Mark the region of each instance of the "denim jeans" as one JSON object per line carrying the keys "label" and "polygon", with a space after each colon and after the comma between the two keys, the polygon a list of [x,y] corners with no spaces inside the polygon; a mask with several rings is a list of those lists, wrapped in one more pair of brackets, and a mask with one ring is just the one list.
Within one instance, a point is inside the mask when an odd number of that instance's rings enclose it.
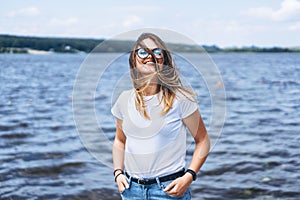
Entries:
{"label": "denim jeans", "polygon": [[174,180],[163,182],[159,182],[158,178],[156,183],[148,185],[142,185],[131,181],[130,177],[128,180],[129,185],[129,189],[125,189],[121,194],[122,200],[172,200],[176,199],[181,200],[190,200],[191,198],[190,189],[187,190],[183,196],[179,197],[175,197],[171,196],[162,190],[166,187],[166,186],[172,182]]}

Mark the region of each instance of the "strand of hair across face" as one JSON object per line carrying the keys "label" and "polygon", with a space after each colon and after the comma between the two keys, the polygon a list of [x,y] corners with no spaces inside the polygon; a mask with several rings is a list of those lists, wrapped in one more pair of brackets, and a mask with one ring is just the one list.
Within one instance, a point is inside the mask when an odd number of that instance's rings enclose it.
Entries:
{"label": "strand of hair across face", "polygon": [[153,72],[152,74],[144,76],[139,75],[135,76],[140,78],[133,79],[135,91],[135,104],[137,109],[145,118],[150,120],[150,116],[148,114],[146,110],[146,104],[144,98],[144,92],[149,85],[154,83],[160,86],[159,91],[162,91],[162,97],[161,101],[163,104],[162,115],[165,115],[172,107],[174,100],[176,96],[176,92],[179,92],[191,101],[196,101],[192,97],[196,95],[193,92],[186,88],[182,86],[179,76],[175,68],[170,68],[159,71]]}

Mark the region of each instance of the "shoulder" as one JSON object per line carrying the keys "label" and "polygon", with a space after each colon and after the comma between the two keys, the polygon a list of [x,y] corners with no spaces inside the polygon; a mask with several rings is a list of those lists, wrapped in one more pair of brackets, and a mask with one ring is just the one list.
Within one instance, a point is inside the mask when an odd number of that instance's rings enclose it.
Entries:
{"label": "shoulder", "polygon": [[192,114],[194,112],[198,109],[198,105],[196,97],[196,95],[192,93],[185,91],[177,91],[176,96],[176,100],[178,103],[178,105],[180,113],[181,118],[185,118]]}
{"label": "shoulder", "polygon": [[126,110],[128,104],[128,100],[133,92],[133,90],[128,90],[121,92],[121,93],[117,99],[118,100],[113,100],[113,105],[111,109],[112,114],[117,118],[122,120],[124,118],[124,114]]}
{"label": "shoulder", "polygon": [[193,102],[197,102],[196,95],[195,93],[191,93],[186,91],[176,91],[176,99],[180,102],[190,101]]}
{"label": "shoulder", "polygon": [[132,88],[131,90],[125,90],[121,92],[118,98],[118,100],[123,100],[129,98],[132,94],[133,96],[134,92]]}
{"label": "shoulder", "polygon": [[115,94],[111,101],[112,105],[118,106],[122,106],[127,104],[127,103],[130,98],[134,94],[133,90],[126,90],[122,91],[119,95],[118,97],[117,94]]}

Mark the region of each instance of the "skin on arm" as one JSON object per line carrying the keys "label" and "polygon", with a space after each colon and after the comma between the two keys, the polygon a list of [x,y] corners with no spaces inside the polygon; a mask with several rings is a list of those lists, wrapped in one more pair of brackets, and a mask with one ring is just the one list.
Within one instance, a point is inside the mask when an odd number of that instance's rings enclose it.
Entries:
{"label": "skin on arm", "polygon": [[[122,129],[122,120],[118,119],[117,118],[116,125],[116,133],[113,146],[113,153],[112,151],[113,157],[114,169],[124,169],[124,157],[125,147],[126,137]],[[119,170],[120,171],[116,171],[115,176],[118,176],[116,180],[116,184],[117,182],[119,192],[122,192],[126,189],[124,188],[129,188],[129,185],[127,181],[126,176],[122,174],[120,175],[117,175],[122,172]]]}
{"label": "skin on arm", "polygon": [[[187,117],[183,119],[183,121],[184,125],[188,128],[192,135],[194,139],[195,143],[195,147],[192,159],[190,165],[189,164],[189,169],[191,169],[197,173],[200,169],[201,167],[204,163],[208,155],[210,148],[210,140],[205,127],[204,123],[200,114],[199,110],[198,110],[194,112],[194,113]],[[164,189],[165,192],[172,196],[178,197],[183,195],[186,191],[191,183],[192,183],[193,179],[192,175],[190,173],[186,173],[185,175],[176,179],[171,183]]]}

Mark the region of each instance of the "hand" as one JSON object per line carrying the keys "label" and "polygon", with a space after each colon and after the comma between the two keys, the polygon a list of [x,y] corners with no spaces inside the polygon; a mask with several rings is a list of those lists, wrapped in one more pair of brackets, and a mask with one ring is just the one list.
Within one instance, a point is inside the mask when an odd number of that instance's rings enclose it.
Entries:
{"label": "hand", "polygon": [[188,173],[185,174],[185,175],[176,179],[167,186],[163,191],[172,196],[177,197],[183,196],[186,191],[192,182],[193,180],[192,175]]}
{"label": "hand", "polygon": [[124,174],[120,174],[120,176],[119,174],[116,180],[118,187],[119,192],[122,193],[125,189],[129,189],[129,185],[127,181],[126,176]]}

